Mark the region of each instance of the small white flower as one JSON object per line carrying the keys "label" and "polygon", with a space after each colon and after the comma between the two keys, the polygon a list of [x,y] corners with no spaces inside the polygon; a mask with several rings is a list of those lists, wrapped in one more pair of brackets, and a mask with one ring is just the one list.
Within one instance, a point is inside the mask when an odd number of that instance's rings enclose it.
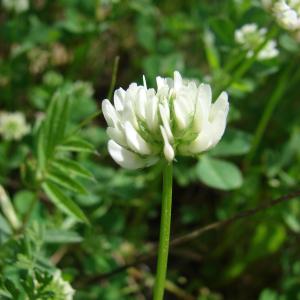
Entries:
{"label": "small white flower", "polygon": [[224,133],[229,106],[227,93],[222,92],[216,102],[212,104],[212,94],[210,86],[206,84],[197,85],[194,81],[184,81],[177,70],[174,74],[174,79],[157,77],[157,90],[147,88],[145,80],[143,86],[139,86],[135,83],[131,84],[126,91],[121,88],[114,92],[114,106],[106,98],[102,103],[102,110],[108,126],[107,131],[110,138],[108,145],[108,150],[113,159],[121,166],[128,169],[138,169],[154,164],[163,157],[170,162],[174,160],[176,155],[196,155],[213,147],[218,143]]}
{"label": "small white flower", "polygon": [[70,284],[70,283],[64,280],[61,275],[61,271],[56,271],[53,277],[53,282],[59,286],[61,288],[62,292],[62,294],[66,297],[63,299],[68,300],[72,300],[75,293],[75,291]]}
{"label": "small white flower", "polygon": [[275,47],[277,47],[277,43],[273,40],[269,40],[271,41],[268,41],[264,48],[259,52],[258,57],[259,60],[265,60],[273,58],[279,55],[279,50]]}
{"label": "small white flower", "polygon": [[56,270],[53,276],[53,278],[48,288],[50,291],[55,292],[55,299],[60,300],[72,300],[75,293],[75,291],[72,287],[69,282],[65,281],[62,277],[61,271],[60,270]]}
{"label": "small white flower", "polygon": [[0,112],[0,135],[2,135],[3,139],[6,140],[19,140],[30,132],[30,126],[26,123],[25,116],[20,112],[16,112],[12,113],[8,112]]}
{"label": "small white flower", "polygon": [[21,13],[27,11],[29,8],[29,1],[27,0],[2,0],[2,4],[5,9],[9,11],[14,11],[17,13]]}
{"label": "small white flower", "polygon": [[273,8],[273,12],[275,16],[278,23],[284,28],[292,31],[300,28],[300,1],[291,1],[279,0],[274,4]]}
{"label": "small white flower", "polygon": [[[263,43],[266,38],[267,28],[260,28],[260,30],[254,22],[250,24],[246,24],[239,29],[235,30],[235,41],[242,46],[243,49],[247,51],[247,56],[252,57],[259,46]],[[275,57],[279,54],[276,41],[270,39],[266,44],[259,52],[257,56],[257,60],[264,60],[271,59]]]}
{"label": "small white flower", "polygon": [[285,29],[291,31],[299,30],[300,28],[300,0],[262,0],[262,2],[263,6],[273,14],[278,24]]}

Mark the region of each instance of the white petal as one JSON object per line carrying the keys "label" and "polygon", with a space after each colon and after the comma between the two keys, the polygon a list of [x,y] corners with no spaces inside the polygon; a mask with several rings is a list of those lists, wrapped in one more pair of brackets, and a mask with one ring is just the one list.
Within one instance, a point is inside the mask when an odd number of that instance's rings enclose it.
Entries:
{"label": "white petal", "polygon": [[211,133],[209,129],[209,124],[206,129],[203,129],[194,141],[188,145],[183,146],[178,149],[185,154],[198,154],[207,150],[211,145],[212,144]]}
{"label": "white petal", "polygon": [[169,100],[165,97],[162,102],[161,105],[164,109],[164,113],[169,123],[170,121],[170,113]]}
{"label": "white petal", "polygon": [[150,98],[145,108],[146,120],[147,125],[150,130],[150,131],[154,132],[157,130],[158,126],[158,98],[155,96],[154,96]]}
{"label": "white petal", "polygon": [[125,135],[123,131],[118,128],[110,127],[107,128],[107,133],[109,137],[117,143],[121,145],[126,147],[128,146],[127,143]]}
{"label": "white petal", "polygon": [[123,112],[122,110],[121,119],[124,124],[127,120],[128,121],[136,128],[138,128],[138,123],[134,109],[134,104],[132,101],[132,99],[126,96],[126,99],[127,97],[125,104]]}
{"label": "white petal", "polygon": [[122,88],[120,88],[116,90],[114,94],[114,105],[117,111],[122,111],[124,108],[124,101],[126,93]]}
{"label": "white petal", "polygon": [[199,87],[198,92],[198,96],[201,102],[203,108],[205,116],[206,114],[208,115],[210,110],[212,99],[212,93],[211,88],[209,84],[201,84]]}
{"label": "white petal", "polygon": [[162,88],[166,85],[165,80],[165,79],[159,76],[156,77],[157,88],[158,90]]}
{"label": "white petal", "polygon": [[111,156],[114,160],[117,163],[121,166],[127,169],[137,169],[145,167],[147,164],[146,160],[144,160],[141,158],[136,154],[130,151],[129,151],[118,144],[114,141],[113,140],[109,140],[108,145],[108,150]]}
{"label": "white petal", "polygon": [[224,133],[226,126],[226,122],[229,109],[229,107],[228,96],[226,92],[222,92],[215,103],[212,106],[210,118],[211,120],[210,125],[211,137],[212,139],[211,144],[209,148],[211,148],[215,146],[220,140]]}
{"label": "white petal", "polygon": [[186,102],[190,99],[187,99],[183,97],[176,97],[174,100],[174,110],[176,121],[177,124],[180,129],[184,129],[188,126],[190,119],[191,116],[189,112],[186,108]]}
{"label": "white petal", "polygon": [[176,93],[173,104],[174,104],[175,119],[177,124],[180,129],[185,129],[190,125],[192,120],[193,120],[195,114],[196,104],[198,96],[198,89],[195,83],[196,82],[190,82],[186,85],[183,85]]}
{"label": "white petal", "polygon": [[136,103],[136,110],[138,117],[144,120],[145,120],[146,115],[145,110],[147,103],[147,94],[146,89],[142,88],[141,87],[138,91],[138,95]]}
{"label": "white petal", "polygon": [[137,83],[134,82],[130,84],[128,90],[135,91],[138,86]]}
{"label": "white petal", "polygon": [[174,159],[175,155],[174,150],[170,143],[169,142],[167,134],[165,128],[162,126],[160,126],[160,127],[164,142],[164,147],[163,149],[164,155],[167,161],[171,162]]}
{"label": "white petal", "polygon": [[143,74],[143,84],[145,89],[147,89],[147,85],[145,76]]}
{"label": "white petal", "polygon": [[211,128],[212,136],[212,142],[208,149],[210,149],[216,145],[219,142],[223,135],[226,127],[226,118],[224,118],[224,115],[221,115],[220,117],[215,120],[212,124],[212,130]]}
{"label": "white petal", "polygon": [[198,93],[196,106],[194,118],[193,123],[194,121],[194,128],[196,131],[200,131],[205,125],[208,121],[211,104],[212,97],[212,93],[210,85],[206,84],[201,84],[198,89]]}
{"label": "white petal", "polygon": [[177,71],[175,71],[174,74],[174,87],[175,91],[179,90],[182,85],[182,78],[179,72]]}
{"label": "white petal", "polygon": [[173,135],[170,126],[170,116],[169,107],[166,105],[159,104],[159,110],[161,118],[163,123],[163,127],[165,128],[167,136],[168,136],[168,140],[172,142],[173,140]]}
{"label": "white petal", "polygon": [[235,41],[240,44],[243,44],[244,42],[244,36],[241,30],[239,30],[239,29],[235,31]]}
{"label": "white petal", "polygon": [[104,116],[107,123],[110,127],[115,127],[117,124],[119,120],[119,117],[114,107],[107,98],[102,103],[102,111]]}
{"label": "white petal", "polygon": [[229,108],[228,95],[226,92],[222,92],[217,99],[213,104],[211,108],[209,119],[212,120],[214,120],[215,116],[220,112],[221,112],[227,117],[228,112]]}
{"label": "white petal", "polygon": [[219,142],[223,135],[226,127],[227,113],[228,112],[224,113],[223,111],[219,111],[215,116],[214,120],[210,123],[210,128],[212,140],[211,139],[211,144],[209,148],[209,149],[213,147]]}
{"label": "white petal", "polygon": [[143,155],[147,155],[151,154],[151,150],[149,145],[146,142],[139,134],[135,129],[129,121],[125,122],[124,128],[128,146],[134,151],[138,153]]}
{"label": "white petal", "polygon": [[259,33],[262,37],[263,36],[267,33],[267,29],[266,28],[263,28],[259,29]]}

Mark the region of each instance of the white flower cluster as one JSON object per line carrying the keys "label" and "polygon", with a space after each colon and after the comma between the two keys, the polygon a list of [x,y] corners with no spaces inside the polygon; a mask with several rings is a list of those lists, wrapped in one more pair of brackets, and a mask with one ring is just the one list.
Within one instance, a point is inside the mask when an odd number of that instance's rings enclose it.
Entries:
{"label": "white flower cluster", "polygon": [[9,11],[13,11],[17,13],[21,13],[27,11],[29,8],[29,0],[2,0],[2,4],[5,9]]}
{"label": "white flower cluster", "polygon": [[8,112],[0,112],[0,135],[2,135],[3,139],[6,140],[19,140],[30,132],[30,126],[26,123],[25,116],[20,112],[16,112],[12,113]]}
{"label": "white flower cluster", "polygon": [[278,0],[274,1],[270,0],[262,0],[262,3],[264,7],[268,10],[272,12],[278,23],[281,26],[285,29],[291,31],[295,31],[300,29],[300,0]]}
{"label": "white flower cluster", "polygon": [[147,88],[145,80],[142,87],[133,82],[126,91],[121,88],[114,92],[114,106],[106,98],[102,103],[102,110],[108,125],[107,132],[109,136],[108,149],[111,156],[121,166],[128,169],[138,169],[154,164],[163,156],[169,162],[175,159],[175,155],[195,155],[214,147],[219,141],[224,133],[229,106],[227,92],[222,92],[216,101],[212,104],[212,93],[210,85],[206,84],[197,85],[194,81],[184,81],[180,74],[177,70],[174,74],[174,79],[157,77],[157,90]]}
{"label": "white flower cluster", "polygon": [[[267,28],[258,28],[257,24],[252,23],[250,24],[246,24],[240,28],[235,31],[235,41],[242,46],[243,49],[247,51],[247,56],[250,57],[254,56],[255,51],[259,46],[263,44],[263,43],[266,38]],[[279,52],[277,48],[277,44],[275,40],[269,40],[266,44],[259,52],[257,56],[257,60],[264,60],[271,59],[277,56]]]}
{"label": "white flower cluster", "polygon": [[62,297],[61,296],[61,300],[72,300],[75,293],[75,291],[72,287],[69,282],[65,281],[62,277],[61,272],[62,271],[58,270],[54,273],[53,278],[51,285],[55,286],[55,290],[58,290],[59,293]]}
{"label": "white flower cluster", "polygon": [[[60,270],[56,270],[53,275],[51,282],[47,285],[46,290],[54,294],[52,299],[59,300],[72,300],[74,296],[75,292],[75,291],[72,287],[69,282],[63,279],[62,274]],[[40,283],[35,282],[37,287],[39,287]]]}

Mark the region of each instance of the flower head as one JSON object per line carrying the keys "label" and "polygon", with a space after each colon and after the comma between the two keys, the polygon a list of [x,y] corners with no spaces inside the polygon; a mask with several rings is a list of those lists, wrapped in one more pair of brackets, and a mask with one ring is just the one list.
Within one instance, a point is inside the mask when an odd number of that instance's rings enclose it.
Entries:
{"label": "flower head", "polygon": [[8,112],[0,112],[0,134],[4,139],[5,140],[19,140],[30,132],[30,127],[26,122],[24,115],[20,112],[16,112],[12,113]]}
{"label": "flower head", "polygon": [[5,9],[7,10],[14,11],[17,13],[21,13],[27,11],[29,8],[29,1],[27,0],[2,0],[2,4]]}
{"label": "flower head", "polygon": [[229,106],[227,92],[222,92],[215,103],[212,103],[212,93],[209,84],[197,84],[193,81],[186,81],[182,79],[180,73],[176,71],[173,79],[157,77],[157,90],[148,89],[144,77],[144,86],[139,86],[135,83],[131,84],[126,91],[121,88],[114,92],[114,105],[106,98],[102,103],[102,110],[108,126],[107,132],[109,136],[108,149],[111,156],[121,166],[128,169],[137,169],[152,165],[162,157],[169,161],[174,160],[176,155],[196,155],[213,147],[218,143],[224,133]]}
{"label": "flower head", "polygon": [[55,299],[60,300],[72,300],[75,293],[75,291],[72,287],[69,282],[64,280],[62,277],[61,271],[60,270],[56,270],[54,274],[52,280],[48,286],[47,289],[48,290],[55,293]]}
{"label": "flower head", "polygon": [[[251,58],[254,54],[256,49],[263,43],[266,38],[267,28],[258,28],[257,24],[252,23],[250,24],[246,24],[239,29],[235,30],[235,41],[243,47],[243,49],[247,51],[247,56]],[[271,59],[277,56],[279,52],[278,51],[276,41],[270,39],[266,44],[259,52],[257,56],[258,60],[264,60]]]}
{"label": "flower head", "polygon": [[299,30],[300,28],[300,0],[262,0],[262,3],[265,8],[272,12],[278,24],[285,29],[291,31]]}

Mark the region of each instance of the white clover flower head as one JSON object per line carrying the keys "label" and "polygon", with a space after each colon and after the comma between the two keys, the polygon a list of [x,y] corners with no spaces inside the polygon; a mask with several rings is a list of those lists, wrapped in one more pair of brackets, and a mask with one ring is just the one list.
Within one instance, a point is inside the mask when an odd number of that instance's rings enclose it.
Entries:
{"label": "white clover flower head", "polygon": [[19,140],[30,132],[30,127],[26,122],[24,114],[20,112],[0,112],[0,135],[2,135],[3,139],[6,140]]}
{"label": "white clover flower head", "polygon": [[29,8],[29,1],[27,0],[2,0],[2,4],[5,9],[9,11],[14,11],[17,13],[21,13],[27,11]]}
{"label": "white clover flower head", "polygon": [[56,299],[59,300],[72,300],[75,293],[75,291],[70,284],[70,283],[62,278],[62,275],[60,270],[56,270],[54,274],[53,273],[53,278],[49,286],[48,285],[48,289],[55,292]]}
{"label": "white clover flower head", "polygon": [[284,29],[292,31],[299,29],[300,29],[300,2],[299,0],[295,1],[296,0],[292,1],[279,0],[274,4],[273,8],[273,12],[277,21],[279,25],[281,25]]}
{"label": "white clover flower head", "polygon": [[126,91],[121,88],[114,92],[114,105],[106,98],[102,103],[102,110],[108,126],[107,131],[110,138],[108,145],[108,150],[113,159],[121,166],[128,169],[138,169],[152,165],[162,158],[170,162],[174,160],[177,155],[196,155],[208,150],[216,145],[224,133],[229,106],[227,92],[222,92],[216,101],[212,104],[212,94],[210,85],[206,84],[197,85],[194,81],[183,80],[179,72],[174,71],[174,79],[157,77],[157,90],[148,89],[144,77],[144,83],[142,87],[133,82]]}
{"label": "white clover flower head", "polygon": [[[235,31],[235,39],[236,43],[240,44],[245,51],[247,51],[247,57],[252,57],[257,49],[264,41],[266,37],[267,32],[267,28],[258,28],[257,24],[253,23],[243,25],[241,28],[240,28]],[[279,52],[277,48],[277,44],[275,40],[270,40],[259,52],[257,56],[257,60],[264,60],[271,59],[277,56]]]}
{"label": "white clover flower head", "polygon": [[257,24],[253,23],[249,23],[251,24],[246,24],[244,25],[240,28],[235,31],[235,41],[240,44],[251,43],[249,42],[256,44],[260,42],[261,38],[261,37],[258,33],[258,29]]}
{"label": "white clover flower head", "polygon": [[272,13],[276,20],[279,25],[283,28],[289,31],[296,31],[300,29],[300,0],[262,0],[262,4],[266,9]]}

